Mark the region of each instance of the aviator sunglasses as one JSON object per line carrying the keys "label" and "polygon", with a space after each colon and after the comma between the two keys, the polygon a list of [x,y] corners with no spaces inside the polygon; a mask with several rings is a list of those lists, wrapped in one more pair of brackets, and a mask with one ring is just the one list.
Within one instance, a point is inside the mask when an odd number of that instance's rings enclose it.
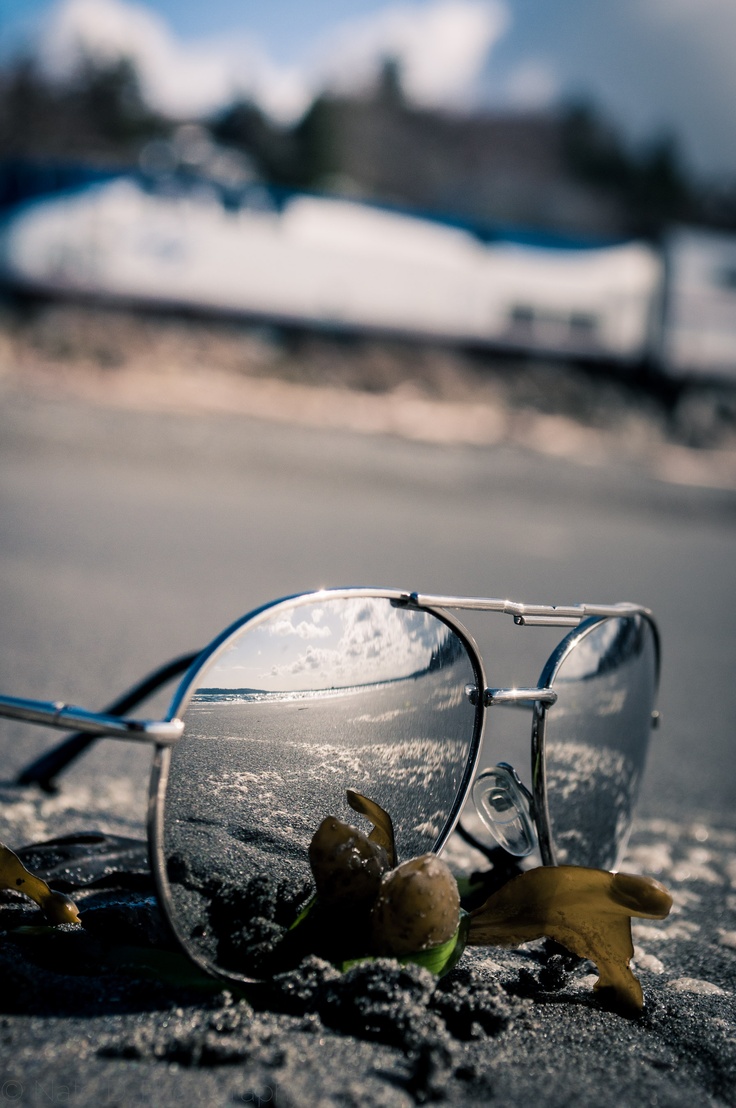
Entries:
{"label": "aviator sunglasses", "polygon": [[[635,604],[550,606],[489,599],[408,593],[395,590],[349,588],[305,593],[272,602],[239,619],[202,651],[169,662],[98,714],[62,703],[0,697],[0,716],[77,731],[20,773],[16,781],[52,790],[55,777],[99,736],[154,743],[155,749],[149,796],[149,850],[159,901],[176,937],[190,957],[208,972],[237,981],[254,980],[247,948],[263,942],[263,931],[247,923],[267,915],[263,900],[275,897],[295,910],[309,892],[308,844],[326,814],[352,821],[346,790],[358,791],[391,814],[399,859],[442,850],[470,797],[482,822],[507,853],[521,858],[538,849],[543,864],[615,869],[625,847],[653,726],[659,671],[659,636],[650,611]],[[479,649],[454,613],[461,609],[509,615],[518,626],[571,628],[544,664],[537,688],[488,688]],[[531,708],[531,768],[527,781],[507,762],[478,766],[489,710],[501,704]],[[125,715],[162,685],[183,674],[165,720],[133,720]],[[234,919],[241,929],[233,942]]]}

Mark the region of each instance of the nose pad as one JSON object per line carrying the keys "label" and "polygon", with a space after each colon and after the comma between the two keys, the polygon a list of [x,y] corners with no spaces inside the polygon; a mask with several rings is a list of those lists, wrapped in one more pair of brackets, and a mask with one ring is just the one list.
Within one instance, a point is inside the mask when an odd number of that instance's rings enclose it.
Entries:
{"label": "nose pad", "polygon": [[472,793],[476,809],[483,823],[499,844],[509,853],[517,857],[525,857],[533,851],[536,845],[536,835],[529,809],[530,797],[512,766],[505,763],[500,763],[494,767],[481,773],[474,782]]}

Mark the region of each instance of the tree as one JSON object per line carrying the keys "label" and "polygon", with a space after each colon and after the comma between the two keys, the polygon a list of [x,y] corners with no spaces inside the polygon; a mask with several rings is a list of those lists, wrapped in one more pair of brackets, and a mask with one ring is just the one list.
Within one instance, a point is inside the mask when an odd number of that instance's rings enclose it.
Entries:
{"label": "tree", "polygon": [[570,173],[582,182],[616,197],[628,215],[630,233],[656,234],[663,226],[674,221],[690,220],[697,217],[697,206],[673,137],[667,135],[659,137],[638,149],[629,147],[615,127],[588,102],[579,102],[569,106],[563,113],[563,148]]}
{"label": "tree", "polygon": [[125,163],[136,160],[141,146],[150,139],[167,133],[171,125],[147,106],[141,92],[135,67],[128,59],[119,59],[109,63],[85,57],[68,81],[51,81],[30,59],[20,59],[0,74],[0,144],[5,157]]}

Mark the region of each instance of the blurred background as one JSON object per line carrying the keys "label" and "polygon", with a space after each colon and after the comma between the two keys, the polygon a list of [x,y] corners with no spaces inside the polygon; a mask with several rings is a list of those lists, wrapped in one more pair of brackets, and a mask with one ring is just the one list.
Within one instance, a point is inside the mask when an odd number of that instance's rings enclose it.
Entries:
{"label": "blurred background", "polygon": [[[654,753],[642,811],[653,818],[734,820],[734,601],[736,454],[736,11],[730,0],[561,0],[545,5],[532,0],[271,0],[266,4],[169,0],[4,0],[0,8],[0,292],[2,687],[15,695],[62,697],[96,707],[164,658],[202,645],[226,623],[271,597],[324,584],[372,584],[556,603],[636,599],[658,611],[664,632],[663,712],[669,728]],[[555,636],[510,628],[503,642],[481,621],[476,629],[493,684],[534,682]],[[79,808],[100,803],[141,814],[139,789],[102,793],[91,784],[103,770],[138,780],[143,756],[110,743],[74,773]],[[3,725],[10,771],[51,741],[48,734]]]}
{"label": "blurred background", "polygon": [[689,377],[736,381],[736,143],[731,56],[736,20],[726,0],[631,3],[596,8],[569,0],[542,11],[528,0],[365,0],[346,9],[331,3],[209,4],[114,0],[6,0],[2,14],[0,67],[0,272],[8,289],[95,302],[175,309],[346,335],[380,334],[464,344],[486,352],[571,357],[642,377],[652,368],[665,383]]}

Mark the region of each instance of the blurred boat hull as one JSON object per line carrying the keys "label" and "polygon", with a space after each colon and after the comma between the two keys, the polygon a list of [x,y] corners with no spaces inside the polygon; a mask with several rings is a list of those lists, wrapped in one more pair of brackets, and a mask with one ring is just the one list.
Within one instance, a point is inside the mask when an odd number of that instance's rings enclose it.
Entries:
{"label": "blurred boat hull", "polygon": [[651,246],[638,242],[584,249],[553,248],[498,241],[488,243],[462,228],[357,202],[296,194],[280,207],[269,204],[263,189],[259,201],[229,210],[211,190],[167,194],[149,190],[132,178],[119,178],[65,194],[37,199],[11,211],[0,233],[0,275],[7,286],[33,292],[250,317],[337,330],[373,332],[638,364],[651,352],[655,305],[662,278],[662,262]]}

